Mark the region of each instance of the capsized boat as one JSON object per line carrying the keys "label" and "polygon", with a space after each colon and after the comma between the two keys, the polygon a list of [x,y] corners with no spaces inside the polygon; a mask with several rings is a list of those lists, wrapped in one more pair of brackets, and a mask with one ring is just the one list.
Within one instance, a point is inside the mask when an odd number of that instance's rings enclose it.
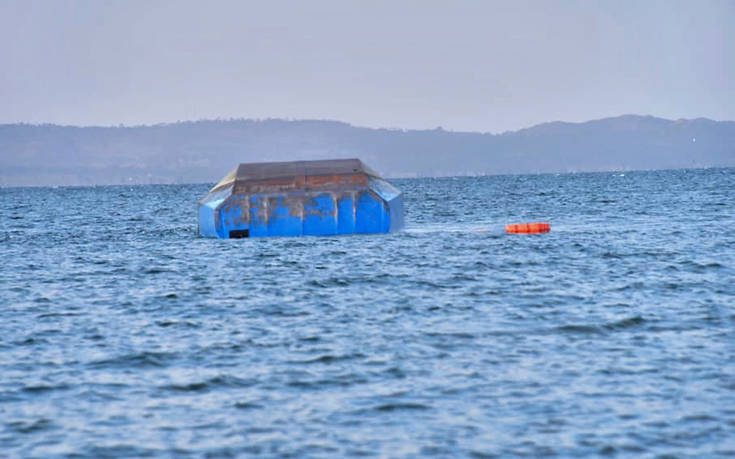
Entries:
{"label": "capsized boat", "polygon": [[204,237],[233,238],[276,236],[329,235],[363,233],[387,233],[403,229],[404,215],[402,192],[358,159],[336,159],[329,160],[251,163],[240,164],[211,189],[198,203],[198,231]]}

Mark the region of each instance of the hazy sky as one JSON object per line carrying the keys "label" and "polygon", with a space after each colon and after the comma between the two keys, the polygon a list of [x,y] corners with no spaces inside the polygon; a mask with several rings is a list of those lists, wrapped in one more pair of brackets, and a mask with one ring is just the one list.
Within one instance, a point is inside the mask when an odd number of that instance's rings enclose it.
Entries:
{"label": "hazy sky", "polygon": [[669,118],[735,119],[735,1],[460,1],[316,1],[103,1],[54,1],[0,0],[0,123],[41,122],[81,125],[145,124],[207,118],[310,118],[343,120],[357,125],[379,127],[430,128],[499,132],[553,120],[579,121],[629,113],[648,114]]}

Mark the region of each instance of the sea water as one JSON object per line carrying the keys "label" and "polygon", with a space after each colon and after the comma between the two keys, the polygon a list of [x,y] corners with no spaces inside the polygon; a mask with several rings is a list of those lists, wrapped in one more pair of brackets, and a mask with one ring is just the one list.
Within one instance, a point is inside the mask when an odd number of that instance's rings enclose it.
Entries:
{"label": "sea water", "polygon": [[[395,180],[405,197],[407,230],[389,235],[218,240],[198,237],[195,204],[211,185],[0,189],[0,450],[3,456],[250,456],[289,457],[412,456],[469,457],[640,455],[647,456],[710,457],[735,455],[735,169],[693,170]],[[550,221],[550,234],[506,235],[505,223]]]}

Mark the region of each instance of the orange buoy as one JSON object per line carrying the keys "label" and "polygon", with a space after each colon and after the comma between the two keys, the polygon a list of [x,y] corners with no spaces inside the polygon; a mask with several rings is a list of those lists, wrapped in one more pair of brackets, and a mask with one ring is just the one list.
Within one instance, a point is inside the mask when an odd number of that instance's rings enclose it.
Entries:
{"label": "orange buoy", "polygon": [[542,222],[534,222],[532,223],[508,224],[506,226],[506,232],[516,234],[534,234],[550,232],[550,223]]}

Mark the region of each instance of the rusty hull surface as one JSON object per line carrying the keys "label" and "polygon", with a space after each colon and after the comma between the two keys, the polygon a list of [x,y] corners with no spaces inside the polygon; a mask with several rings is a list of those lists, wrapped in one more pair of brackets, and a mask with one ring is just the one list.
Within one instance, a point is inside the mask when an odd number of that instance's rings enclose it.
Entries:
{"label": "rusty hull surface", "polygon": [[383,233],[400,230],[403,226],[403,205],[401,192],[357,159],[280,162],[241,164],[214,187],[199,203],[199,233],[204,236],[225,238],[238,237],[325,235],[360,233]]}

